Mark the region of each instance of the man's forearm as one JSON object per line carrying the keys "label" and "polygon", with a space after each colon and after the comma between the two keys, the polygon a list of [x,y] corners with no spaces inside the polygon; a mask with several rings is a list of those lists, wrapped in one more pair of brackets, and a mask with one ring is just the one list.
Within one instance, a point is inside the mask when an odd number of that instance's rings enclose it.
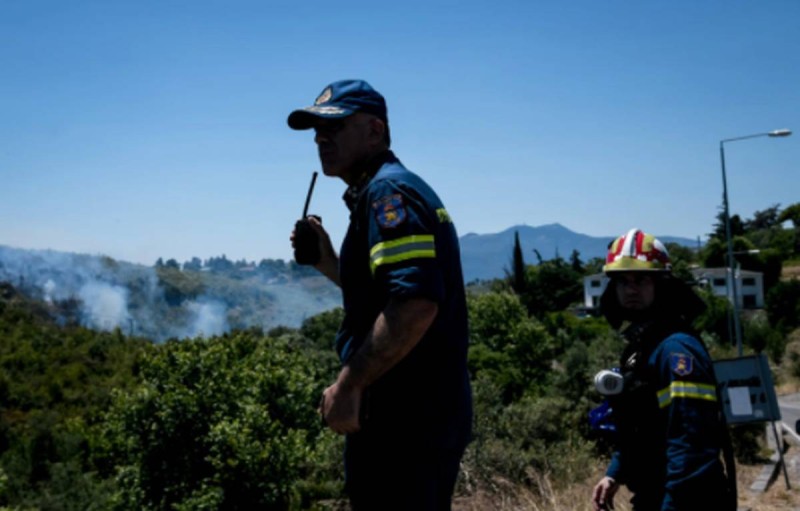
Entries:
{"label": "man's forearm", "polygon": [[420,297],[407,300],[392,300],[376,320],[370,335],[340,373],[338,381],[341,385],[358,389],[364,389],[399,362],[416,346],[435,319],[438,309],[437,303]]}
{"label": "man's forearm", "polygon": [[338,257],[333,257],[321,260],[320,263],[315,266],[316,269],[339,287],[341,287],[339,272],[339,261]]}

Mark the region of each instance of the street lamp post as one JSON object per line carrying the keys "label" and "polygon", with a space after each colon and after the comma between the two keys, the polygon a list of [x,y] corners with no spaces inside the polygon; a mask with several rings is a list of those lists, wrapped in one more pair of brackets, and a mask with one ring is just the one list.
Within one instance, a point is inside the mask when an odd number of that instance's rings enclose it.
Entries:
{"label": "street lamp post", "polygon": [[738,302],[733,254],[732,240],[725,164],[724,145],[726,142],[730,142],[753,138],[766,136],[771,137],[785,137],[791,135],[791,130],[787,129],[778,130],[720,140],[720,151],[723,185],[723,200],[725,227],[727,240],[728,284],[731,290],[730,294],[733,304],[734,332],[738,355],[742,357],[742,334],[738,311]]}

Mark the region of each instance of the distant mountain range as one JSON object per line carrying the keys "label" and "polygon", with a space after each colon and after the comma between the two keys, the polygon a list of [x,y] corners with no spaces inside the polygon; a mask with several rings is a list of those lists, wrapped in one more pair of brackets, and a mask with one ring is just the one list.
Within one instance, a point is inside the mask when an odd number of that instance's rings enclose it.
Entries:
{"label": "distant mountain range", "polygon": [[[554,259],[557,255],[567,260],[575,249],[579,252],[581,260],[585,262],[596,257],[604,258],[609,243],[620,234],[601,237],[596,237],[577,233],[557,223],[535,227],[524,225],[513,226],[499,233],[487,234],[468,233],[460,238],[463,271],[466,283],[479,279],[484,280],[504,277],[506,269],[510,268],[514,241],[514,233],[518,231],[524,259],[529,264],[534,264],[537,260],[534,250],[538,251],[544,260]],[[697,240],[672,236],[657,236],[663,243],[675,243],[690,247],[696,246]]]}

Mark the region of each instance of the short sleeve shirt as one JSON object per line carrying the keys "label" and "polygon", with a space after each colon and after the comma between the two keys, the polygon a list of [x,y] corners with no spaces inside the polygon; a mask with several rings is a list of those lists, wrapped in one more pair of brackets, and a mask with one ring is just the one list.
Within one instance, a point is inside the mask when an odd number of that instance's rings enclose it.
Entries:
{"label": "short sleeve shirt", "polygon": [[[452,435],[456,429],[459,437],[468,434],[471,411],[471,400],[466,364],[468,337],[466,304],[457,233],[450,217],[438,196],[420,177],[407,169],[389,152],[385,162],[351,204],[351,221],[340,252],[340,270],[345,316],[336,340],[337,349],[343,364],[357,351],[369,333],[376,319],[391,299],[426,298],[437,303],[439,312],[433,324],[412,352],[374,384],[370,390],[371,421],[375,424],[402,423],[405,429],[435,431],[434,436]],[[426,421],[434,424],[433,429],[424,427]]]}

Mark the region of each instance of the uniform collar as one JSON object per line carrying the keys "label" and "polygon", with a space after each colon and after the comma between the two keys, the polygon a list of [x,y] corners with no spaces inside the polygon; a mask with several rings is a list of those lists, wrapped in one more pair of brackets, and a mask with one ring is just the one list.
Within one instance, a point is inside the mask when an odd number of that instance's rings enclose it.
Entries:
{"label": "uniform collar", "polygon": [[349,185],[342,198],[349,209],[353,211],[361,195],[369,183],[378,171],[385,163],[397,160],[391,149],[380,153],[362,165],[362,170],[359,177],[354,184]]}
{"label": "uniform collar", "polygon": [[678,318],[668,317],[663,316],[646,320],[631,322],[625,322],[620,330],[623,337],[634,347],[642,347],[646,349],[657,345],[673,333],[681,331],[686,332],[693,332],[690,326]]}

